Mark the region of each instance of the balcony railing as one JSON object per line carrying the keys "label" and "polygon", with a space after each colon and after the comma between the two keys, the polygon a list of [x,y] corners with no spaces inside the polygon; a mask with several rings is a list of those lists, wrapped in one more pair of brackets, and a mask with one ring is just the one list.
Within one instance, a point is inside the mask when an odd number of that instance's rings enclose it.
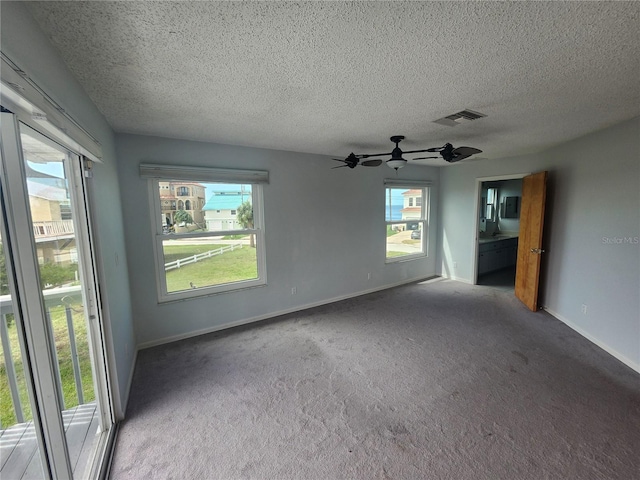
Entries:
{"label": "balcony railing", "polygon": [[41,239],[52,238],[64,236],[68,237],[74,234],[73,220],[56,220],[52,221],[33,221],[33,229],[36,240]]}
{"label": "balcony railing", "polygon": [[[55,371],[58,387],[60,404],[63,408],[69,408],[91,402],[93,398],[86,402],[82,384],[81,365],[84,362],[85,371],[90,368],[87,354],[83,356],[84,360],[79,356],[78,350],[88,351],[86,340],[86,326],[84,315],[81,286],[73,286],[48,289],[43,291],[46,311],[53,335],[51,337],[52,347],[55,357]],[[10,336],[10,321],[15,323],[14,312],[14,306],[10,295],[2,295],[0,299],[0,333],[5,371],[10,392],[16,423],[23,423],[29,420],[28,415],[31,406],[24,405],[21,397],[25,399],[25,393],[21,395],[14,357],[22,361],[21,357],[16,350],[14,355],[13,349],[19,349],[15,333]],[[70,357],[72,374],[68,373],[63,377],[61,373],[61,363],[57,357],[61,353]],[[79,341],[77,331],[82,331],[83,340]],[[68,359],[63,367],[69,370]],[[0,424],[0,430],[10,426]],[[58,348],[54,345],[57,336]],[[68,336],[68,347],[64,337]],[[64,343],[64,350],[59,346]],[[63,394],[63,386],[67,393]],[[52,324],[54,317],[56,325]]]}

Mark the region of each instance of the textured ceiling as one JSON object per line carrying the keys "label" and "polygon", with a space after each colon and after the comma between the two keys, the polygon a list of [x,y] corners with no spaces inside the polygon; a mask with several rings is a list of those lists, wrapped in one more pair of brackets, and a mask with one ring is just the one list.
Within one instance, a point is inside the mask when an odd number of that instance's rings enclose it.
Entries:
{"label": "textured ceiling", "polygon": [[[341,156],[391,150],[390,135],[403,134],[408,138],[401,145],[404,150],[440,146],[446,142],[480,148],[485,158],[498,158],[536,151],[640,115],[640,3],[634,2],[192,2],[31,2],[28,8],[115,131]],[[488,117],[454,127],[441,126],[432,121],[466,108],[482,112]],[[439,159],[422,164],[444,165]]]}

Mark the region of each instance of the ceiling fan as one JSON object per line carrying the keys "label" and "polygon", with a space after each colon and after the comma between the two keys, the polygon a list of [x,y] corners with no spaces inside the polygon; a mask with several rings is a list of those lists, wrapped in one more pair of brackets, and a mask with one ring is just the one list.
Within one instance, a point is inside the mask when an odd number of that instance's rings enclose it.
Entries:
{"label": "ceiling fan", "polygon": [[[458,162],[467,158],[474,154],[481,153],[481,150],[471,147],[460,147],[454,148],[452,144],[448,143],[441,147],[436,147],[425,149],[402,152],[398,145],[405,137],[401,135],[390,136],[391,142],[395,143],[395,147],[392,152],[375,154],[356,154],[352,153],[345,159],[333,159],[345,164],[334,168],[338,168],[345,167],[354,168],[359,165],[374,167],[382,164],[382,159],[367,160],[363,160],[372,157],[377,157],[391,155],[391,158],[385,162],[389,167],[398,170],[406,165],[407,160],[402,157],[403,153],[406,154],[428,152],[439,153],[444,160],[450,163]],[[429,157],[422,157],[411,159],[414,160],[420,160],[441,157],[435,156]]]}

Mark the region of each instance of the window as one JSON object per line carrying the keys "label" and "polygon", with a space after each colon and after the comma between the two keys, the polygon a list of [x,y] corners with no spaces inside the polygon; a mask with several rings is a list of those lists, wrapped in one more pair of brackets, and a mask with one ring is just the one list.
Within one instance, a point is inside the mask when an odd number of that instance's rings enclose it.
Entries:
{"label": "window", "polygon": [[488,188],[487,191],[486,209],[485,214],[485,218],[490,221],[497,221],[497,210],[498,188]]}
{"label": "window", "polygon": [[401,184],[394,181],[388,181],[385,190],[386,254],[386,261],[391,262],[427,256],[428,208],[428,198],[429,188],[423,184],[411,183]]}
{"label": "window", "polygon": [[[141,176],[149,178],[154,222],[153,229],[159,299],[162,302],[218,293],[266,284],[264,248],[262,201],[262,184],[268,180],[267,172],[242,171],[187,167],[156,166],[143,164],[140,168]],[[195,209],[187,211],[168,211],[162,208],[160,179],[164,182],[180,182],[192,184],[205,198],[204,206],[197,209],[195,200],[191,205]]]}

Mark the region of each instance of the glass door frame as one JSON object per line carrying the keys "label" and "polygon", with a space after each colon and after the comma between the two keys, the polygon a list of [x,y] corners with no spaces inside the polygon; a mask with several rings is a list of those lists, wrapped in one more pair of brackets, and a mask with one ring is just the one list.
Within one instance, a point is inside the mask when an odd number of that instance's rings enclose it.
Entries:
{"label": "glass door frame", "polygon": [[[11,255],[14,265],[13,274],[16,281],[15,288],[23,320],[24,338],[20,340],[24,345],[30,372],[33,417],[45,476],[56,479],[73,478],[63,420],[55,367],[55,356],[51,349],[53,332],[48,321],[40,286],[39,267],[32,225],[26,181],[26,170],[20,138],[21,122],[15,114],[4,111],[0,114],[3,166],[2,171],[3,197]],[[109,379],[95,267],[95,260],[91,243],[91,227],[86,186],[80,156],[62,144],[75,158],[66,159],[71,168],[68,179],[77,230],[77,248],[82,260],[82,275],[85,288],[90,339],[89,344],[94,346],[92,354],[95,368],[94,383],[102,433],[98,440],[91,465],[91,477],[96,478],[104,472],[102,467],[107,447],[114,435],[114,416],[109,385]],[[49,141],[59,143],[25,124],[24,125]]]}

